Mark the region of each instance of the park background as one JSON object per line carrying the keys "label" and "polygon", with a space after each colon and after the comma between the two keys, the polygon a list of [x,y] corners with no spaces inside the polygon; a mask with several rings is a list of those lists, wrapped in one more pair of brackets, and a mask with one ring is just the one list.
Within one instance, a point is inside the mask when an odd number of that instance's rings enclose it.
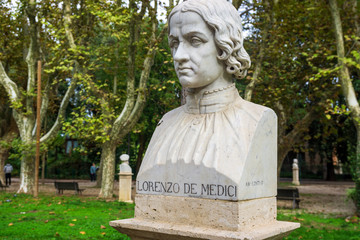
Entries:
{"label": "park background", "polygon": [[[186,92],[178,83],[167,41],[166,15],[178,1],[118,1],[67,0],[63,1],[43,0],[16,1],[0,0],[0,181],[4,181],[3,165],[8,162],[14,166],[13,176],[21,178],[16,192],[32,194],[34,190],[36,111],[36,73],[39,59],[42,67],[41,145],[40,179],[89,179],[89,169],[93,161],[100,167],[96,185],[99,190],[98,197],[113,200],[120,154],[126,153],[130,155],[130,161],[135,177],[152,134],[163,114],[183,103]],[[246,78],[235,82],[240,94],[245,99],[271,108],[278,114],[278,178],[291,177],[291,165],[294,158],[299,159],[300,179],[311,179],[353,181],[356,187],[347,191],[350,199],[354,200],[359,215],[360,183],[359,176],[360,110],[356,96],[360,90],[360,7],[357,0],[288,0],[233,0],[233,5],[238,9],[243,21],[245,38],[244,45],[252,60],[252,65]]]}

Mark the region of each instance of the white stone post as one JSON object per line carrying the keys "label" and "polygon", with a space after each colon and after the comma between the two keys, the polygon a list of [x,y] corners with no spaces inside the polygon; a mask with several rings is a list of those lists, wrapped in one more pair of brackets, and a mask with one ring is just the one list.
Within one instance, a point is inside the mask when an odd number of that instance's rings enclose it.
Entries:
{"label": "white stone post", "polygon": [[293,179],[292,184],[296,185],[297,186],[301,185],[300,184],[299,179],[299,172],[298,161],[299,160],[295,159],[293,161],[292,167],[293,175]]}
{"label": "white stone post", "polygon": [[133,175],[131,167],[129,165],[129,155],[123,153],[120,157],[121,162],[120,166],[119,179],[119,201],[123,202],[132,203],[133,203],[132,199],[131,198],[132,176]]}

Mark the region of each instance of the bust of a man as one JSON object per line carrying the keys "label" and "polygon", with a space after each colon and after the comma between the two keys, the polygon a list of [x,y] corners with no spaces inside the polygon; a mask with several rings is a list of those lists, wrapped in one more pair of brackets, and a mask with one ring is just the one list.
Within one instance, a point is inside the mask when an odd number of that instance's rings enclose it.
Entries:
{"label": "bust of a man", "polygon": [[276,195],[277,117],[271,109],[244,100],[240,97],[233,81],[244,77],[250,65],[250,59],[243,46],[241,20],[237,11],[232,5],[224,0],[187,0],[175,7],[169,15],[169,42],[177,75],[182,86],[188,89],[186,104],[165,114],[159,123],[152,137],[137,177],[137,193],[176,196],[231,200],[239,200],[263,197],[272,197]]}

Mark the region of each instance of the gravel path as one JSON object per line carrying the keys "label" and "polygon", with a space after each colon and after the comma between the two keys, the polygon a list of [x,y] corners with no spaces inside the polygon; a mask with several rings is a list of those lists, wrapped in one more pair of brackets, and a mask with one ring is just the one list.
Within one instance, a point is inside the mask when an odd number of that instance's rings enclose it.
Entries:
{"label": "gravel path", "polygon": [[[355,211],[355,207],[352,201],[346,201],[346,189],[356,186],[351,182],[338,182],[316,181],[302,181],[300,186],[298,186],[301,200],[300,205],[300,209],[311,213],[317,213],[334,214],[338,216],[349,216],[353,215]],[[101,189],[96,187],[96,183],[88,180],[60,180],[63,181],[74,181],[78,182],[80,188],[87,189],[83,192],[82,197],[97,197]],[[54,181],[53,179],[45,179],[45,184],[39,184],[39,189],[40,193],[55,194]],[[19,178],[13,178],[13,183],[7,191],[10,192],[16,192],[19,187]],[[291,208],[292,203],[289,201],[278,201],[278,207],[284,207]],[[117,181],[115,181],[114,192],[116,196],[115,201],[118,195],[119,186]],[[64,195],[72,195],[74,191],[64,191]],[[133,198],[135,194],[135,191],[133,191]]]}
{"label": "gravel path", "polygon": [[[346,198],[346,192],[348,188],[355,187],[355,184],[351,182],[342,182],[320,181],[303,181],[300,186],[298,186],[299,191],[301,200],[300,204],[300,208],[305,210],[307,212],[313,213],[317,213],[334,214],[338,216],[347,216],[354,215],[355,211],[355,207],[354,203]],[[282,201],[278,201],[278,206],[285,206],[285,204],[289,207],[291,207],[291,203]]]}

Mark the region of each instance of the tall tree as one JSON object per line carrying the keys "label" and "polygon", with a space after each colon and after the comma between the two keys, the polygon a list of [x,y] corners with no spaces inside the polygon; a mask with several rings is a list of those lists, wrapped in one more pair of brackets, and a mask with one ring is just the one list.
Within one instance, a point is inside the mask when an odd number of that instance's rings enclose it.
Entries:
{"label": "tall tree", "polygon": [[[161,41],[165,32],[165,28],[157,35],[158,30],[157,19],[157,11],[158,1],[154,1],[154,7],[150,7],[150,1],[142,1],[142,7],[139,14],[134,14],[131,16],[129,34],[128,68],[126,101],[122,111],[113,122],[112,126],[109,130],[109,140],[102,145],[101,161],[103,162],[102,183],[99,197],[107,198],[111,198],[113,194],[113,187],[115,167],[115,154],[116,146],[122,138],[129,133],[139,119],[146,103],[146,86],[157,48],[158,43]],[[148,8],[150,20],[150,28],[151,38],[146,55],[144,59],[142,69],[137,88],[135,86],[136,81],[135,76],[135,62],[136,46],[141,28],[141,24],[146,8]],[[137,13],[137,5],[134,0],[130,0],[129,3],[130,11],[133,13]]]}
{"label": "tall tree", "polygon": [[278,114],[278,177],[280,174],[282,164],[288,152],[294,149],[303,142],[308,133],[309,127],[312,121],[324,115],[326,101],[332,96],[337,94],[336,86],[326,79],[332,72],[327,70],[331,65],[326,59],[331,53],[327,52],[331,45],[329,41],[323,40],[328,38],[324,22],[327,17],[326,13],[319,18],[318,12],[324,14],[323,4],[307,1],[288,1],[280,4],[276,1],[265,0],[249,2],[244,1],[244,6],[239,9],[246,9],[242,14],[245,21],[245,28],[251,33],[245,43],[253,59],[252,67],[249,71],[248,81],[244,92],[245,100],[251,100],[257,103],[271,107]]}
{"label": "tall tree", "polygon": [[[5,89],[8,95],[13,111],[13,116],[19,130],[19,134],[23,144],[20,177],[20,188],[17,192],[32,193],[34,185],[34,155],[32,150],[35,142],[35,131],[36,127],[34,104],[34,94],[36,75],[36,61],[44,58],[44,54],[41,48],[40,38],[44,32],[39,21],[42,17],[39,13],[39,6],[35,0],[21,2],[18,10],[23,8],[28,20],[24,27],[29,37],[29,45],[25,46],[27,51],[26,58],[27,78],[26,89],[24,90],[9,77],[1,61],[0,62],[0,83]],[[74,91],[76,85],[76,81],[72,80],[61,102],[58,112],[57,118],[51,129],[41,138],[41,142],[48,142],[54,139],[61,126],[62,120],[64,118],[65,110]],[[49,99],[45,93],[42,101],[41,118],[45,117]],[[45,88],[47,92],[50,88],[51,81],[47,81]]]}
{"label": "tall tree", "polygon": [[[100,198],[112,198],[114,182],[116,149],[136,124],[140,117],[145,106],[148,89],[147,84],[158,44],[162,41],[166,28],[158,28],[157,13],[158,1],[139,1],[131,0],[128,5],[121,1],[112,2],[102,1],[95,2],[85,1],[86,5],[81,15],[88,13],[94,16],[95,22],[93,31],[97,33],[92,39],[88,39],[87,43],[90,50],[87,56],[85,65],[88,72],[87,79],[81,80],[82,89],[76,94],[81,102],[72,114],[73,118],[66,123],[64,129],[71,135],[96,142],[101,148],[101,155],[99,175],[98,179],[101,184]],[[76,15],[76,6],[72,5],[72,13]],[[65,1],[65,7],[70,4]],[[85,40],[82,46],[84,48]]]}
{"label": "tall tree", "polygon": [[[355,175],[354,179],[356,184],[356,187],[357,213],[360,214],[360,107],[358,102],[353,84],[351,78],[349,69],[347,65],[347,61],[345,52],[345,48],[343,30],[339,7],[338,6],[337,0],[328,0],[330,10],[332,19],[336,43],[337,57],[339,69],[339,78],[341,85],[342,91],[346,101],[346,103],[351,112],[350,113],[357,132],[356,162],[354,167],[355,169]],[[357,53],[358,58],[360,53]],[[354,13],[357,13],[356,9]],[[360,68],[360,64],[358,67]]]}

